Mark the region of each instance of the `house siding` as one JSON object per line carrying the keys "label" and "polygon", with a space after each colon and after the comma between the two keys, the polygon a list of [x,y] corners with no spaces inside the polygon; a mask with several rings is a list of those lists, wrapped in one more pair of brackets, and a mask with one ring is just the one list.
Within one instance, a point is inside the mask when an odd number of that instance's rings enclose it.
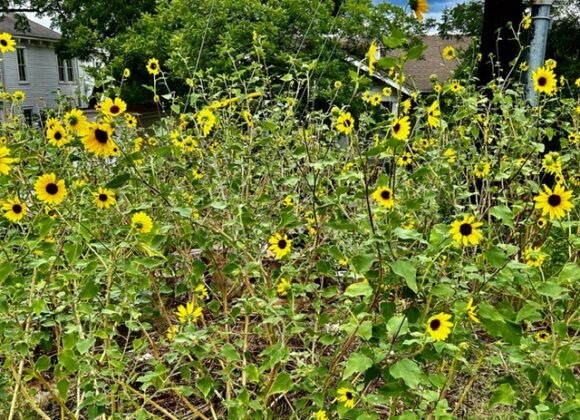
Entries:
{"label": "house siding", "polygon": [[33,113],[37,114],[44,109],[58,107],[57,100],[58,92],[62,95],[71,98],[71,106],[81,106],[80,93],[78,88],[79,72],[77,60],[72,60],[74,72],[74,82],[59,82],[57,55],[52,43],[23,40],[17,44],[17,48],[24,48],[27,81],[19,81],[17,52],[4,54],[4,58],[1,69],[4,74],[3,80],[7,91],[11,93],[20,90],[26,92],[26,100],[22,105],[23,109],[27,108],[32,109]]}

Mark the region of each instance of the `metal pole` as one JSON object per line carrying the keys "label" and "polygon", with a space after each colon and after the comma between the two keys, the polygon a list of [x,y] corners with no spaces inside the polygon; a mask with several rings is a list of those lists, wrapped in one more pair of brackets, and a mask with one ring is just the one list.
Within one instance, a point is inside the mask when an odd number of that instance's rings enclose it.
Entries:
{"label": "metal pole", "polygon": [[544,64],[546,47],[548,34],[551,22],[550,14],[551,6],[554,0],[534,0],[532,7],[533,35],[530,47],[528,62],[529,66],[529,70],[527,74],[526,93],[527,98],[532,106],[537,106],[538,102],[538,96],[533,87],[532,72]]}

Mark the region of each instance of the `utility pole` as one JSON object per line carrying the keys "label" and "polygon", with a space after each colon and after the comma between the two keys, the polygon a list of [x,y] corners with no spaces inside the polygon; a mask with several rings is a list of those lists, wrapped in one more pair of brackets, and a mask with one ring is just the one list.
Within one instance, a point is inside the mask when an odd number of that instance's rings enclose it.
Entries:
{"label": "utility pole", "polygon": [[526,97],[532,106],[537,106],[538,102],[538,96],[533,87],[532,72],[544,64],[548,33],[549,31],[551,22],[550,13],[553,0],[534,0],[532,7],[533,35],[530,47],[528,62],[529,66],[529,70],[527,74],[526,93]]}

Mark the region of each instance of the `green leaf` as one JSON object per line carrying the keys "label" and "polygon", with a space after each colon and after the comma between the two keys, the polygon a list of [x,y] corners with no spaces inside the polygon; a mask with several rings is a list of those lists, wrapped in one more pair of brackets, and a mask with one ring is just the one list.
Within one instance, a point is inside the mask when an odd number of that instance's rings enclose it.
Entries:
{"label": "green leaf", "polygon": [[423,53],[426,50],[427,46],[423,44],[418,44],[420,45],[416,45],[409,49],[408,53],[407,54],[407,60],[415,60],[419,58]]}
{"label": "green leaf", "polygon": [[478,309],[478,313],[481,318],[486,319],[491,321],[495,321],[505,323],[504,317],[501,314],[496,308],[489,304],[484,302],[479,304]]}
{"label": "green leaf", "polygon": [[565,346],[559,351],[558,359],[562,367],[567,367],[575,365],[580,362],[580,357],[577,351],[573,350],[570,346]]}
{"label": "green leaf", "polygon": [[409,388],[416,389],[420,383],[424,382],[425,378],[424,375],[418,365],[413,361],[409,359],[402,359],[391,367],[389,370],[390,374],[396,379],[402,379]]}
{"label": "green leaf", "polygon": [[562,297],[568,290],[553,282],[549,281],[539,285],[537,289],[538,293],[545,296],[555,299]]}
{"label": "green leaf", "polygon": [[69,243],[71,242],[64,244],[63,248],[66,260],[67,260],[70,265],[72,265],[77,261],[81,254],[83,249],[82,245],[79,243]]}
{"label": "green leaf", "polygon": [[400,260],[390,263],[391,268],[395,274],[404,278],[407,285],[413,292],[417,293],[418,289],[416,281],[416,269],[414,265],[410,261],[406,260]]}
{"label": "green leaf", "polygon": [[49,370],[51,366],[51,360],[49,356],[43,355],[35,362],[35,367],[36,371],[41,372],[43,372]]}
{"label": "green leaf", "polygon": [[99,289],[99,285],[98,285],[92,280],[87,278],[87,282],[84,286],[79,295],[79,298],[84,299],[90,299],[95,297],[98,293]]}
{"label": "green leaf", "polygon": [[485,256],[488,261],[492,267],[496,268],[500,268],[504,265],[508,258],[502,250],[495,246],[485,251]]}
{"label": "green leaf", "polygon": [[524,320],[534,321],[538,321],[543,319],[542,315],[537,310],[540,309],[540,305],[533,303],[528,303],[521,308],[516,317],[515,323],[519,323]]}
{"label": "green leaf", "polygon": [[196,387],[202,392],[203,396],[207,398],[207,397],[214,386],[214,382],[212,378],[208,376],[205,376],[196,381]]}
{"label": "green leaf", "polygon": [[345,380],[347,379],[355,373],[359,373],[364,372],[371,367],[373,363],[371,359],[363,354],[357,353],[353,353],[349,358],[346,364],[342,379]]}
{"label": "green leaf", "polygon": [[16,268],[16,264],[14,263],[8,262],[4,262],[0,264],[0,282],[5,280],[14,270]]}
{"label": "green leaf", "polygon": [[505,383],[497,388],[494,392],[489,402],[489,405],[492,406],[499,404],[508,405],[512,405],[514,402],[514,396],[515,392],[509,384]]}
{"label": "green leaf", "polygon": [[292,387],[293,383],[291,376],[286,372],[281,372],[276,378],[269,391],[268,395],[280,393],[285,393],[289,391]]}
{"label": "green leaf", "polygon": [[569,282],[574,284],[580,281],[580,265],[577,263],[566,263],[562,269],[559,275],[559,283]]}
{"label": "green leaf", "polygon": [[82,340],[80,340],[76,345],[77,350],[78,350],[81,355],[87,353],[94,344],[95,344],[96,340],[93,336],[89,338]]}
{"label": "green leaf", "polygon": [[62,379],[57,382],[57,388],[61,399],[65,401],[67,400],[67,396],[70,388],[70,384],[66,379]]}
{"label": "green leaf", "polygon": [[354,297],[361,296],[370,297],[373,293],[373,288],[369,285],[368,281],[360,281],[362,282],[353,283],[347,287],[344,293],[345,296]]}
{"label": "green leaf", "polygon": [[382,57],[378,60],[378,64],[379,68],[384,69],[389,69],[396,66],[398,62],[396,58],[394,57]]}
{"label": "green leaf", "polygon": [[561,380],[562,372],[560,368],[554,365],[550,365],[545,369],[545,373],[556,386],[560,387],[561,385]]}
{"label": "green leaf", "polygon": [[119,175],[112,180],[107,183],[105,187],[113,189],[117,189],[127,184],[131,177],[129,173],[124,173],[120,175]]}
{"label": "green leaf", "polygon": [[353,267],[358,273],[363,274],[367,272],[373,264],[375,260],[375,256],[372,254],[364,254],[360,255],[354,256],[351,260]]}
{"label": "green leaf", "polygon": [[514,228],[514,224],[513,220],[514,216],[512,210],[508,206],[502,205],[498,205],[500,206],[495,206],[490,209],[489,213],[496,218],[501,220],[504,225]]}
{"label": "green leaf", "polygon": [[223,346],[221,351],[220,354],[228,360],[231,361],[240,361],[241,359],[237,351],[233,345],[229,343],[228,343]]}

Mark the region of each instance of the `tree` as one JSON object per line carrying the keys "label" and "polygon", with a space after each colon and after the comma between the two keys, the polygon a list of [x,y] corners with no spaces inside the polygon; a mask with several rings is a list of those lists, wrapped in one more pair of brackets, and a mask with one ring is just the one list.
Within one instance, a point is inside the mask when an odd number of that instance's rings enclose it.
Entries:
{"label": "tree", "polygon": [[445,7],[442,14],[441,20],[438,25],[438,32],[441,37],[448,37],[452,35],[475,36],[480,36],[482,28],[483,4],[481,0],[472,0],[466,3],[460,3],[451,8]]}

